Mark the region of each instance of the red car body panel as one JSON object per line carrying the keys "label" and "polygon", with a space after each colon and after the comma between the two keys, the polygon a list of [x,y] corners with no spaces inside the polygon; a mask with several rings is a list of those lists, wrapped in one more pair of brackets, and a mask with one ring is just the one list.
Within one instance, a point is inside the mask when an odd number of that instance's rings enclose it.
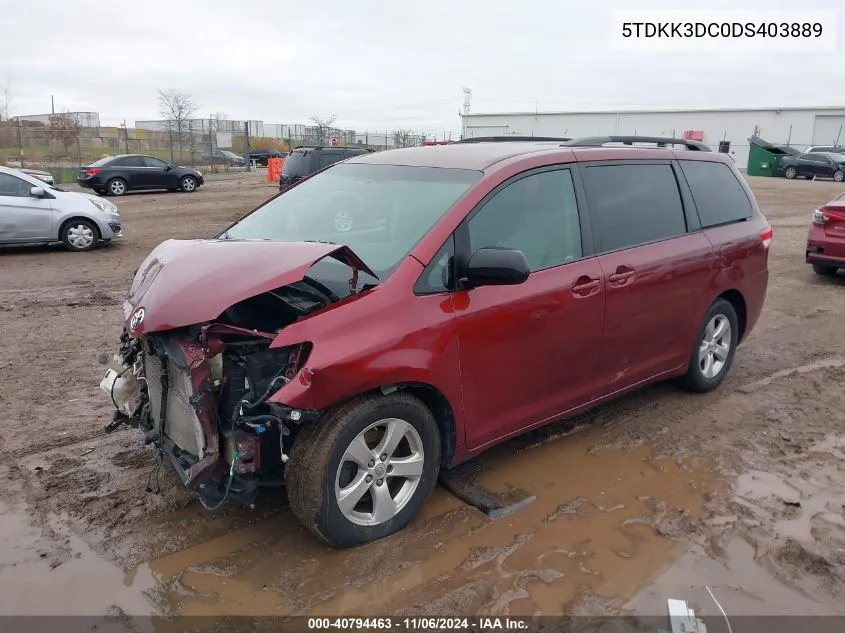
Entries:
{"label": "red car body panel", "polygon": [[[323,243],[219,240],[167,240],[154,249],[138,269],[123,307],[127,328],[133,336],[172,329],[215,319],[228,308],[242,300],[302,279],[313,264],[329,255],[354,268],[372,274],[368,267],[347,247]],[[145,308],[145,318],[133,329],[130,317],[140,308]]]}
{"label": "red car body panel", "polygon": [[823,226],[812,222],[808,234],[806,253],[806,263],[827,264],[838,267],[845,267],[845,192],[820,209],[824,217]]}
{"label": "red car body panel", "polygon": [[[552,165],[600,160],[690,158],[690,152],[619,148],[572,149],[533,144],[514,157],[514,143],[491,147],[486,144],[427,148],[425,152],[444,152],[444,167],[482,168],[485,176],[421,239],[394,273],[379,286],[285,327],[272,344],[277,348],[311,341],[313,349],[298,375],[269,399],[297,409],[325,409],[361,393],[398,384],[414,383],[433,387],[449,402],[454,423],[454,465],[503,440],[568,414],[573,414],[652,381],[685,373],[702,317],[715,298],[734,292],[740,297],[742,335],[749,333],[759,316],[766,296],[769,225],[732,161],[724,155],[697,153],[694,159],[721,162],[729,166],[748,193],[755,213],[748,221],[692,232],[677,238],[584,259],[533,273],[524,284],[419,296],[412,293],[415,281],[466,217],[497,185],[527,170]],[[397,162],[398,151],[350,159],[354,162]],[[436,161],[418,151],[397,164],[433,165]],[[660,353],[647,355],[644,349],[658,340]],[[489,164],[466,164],[484,158]]]}

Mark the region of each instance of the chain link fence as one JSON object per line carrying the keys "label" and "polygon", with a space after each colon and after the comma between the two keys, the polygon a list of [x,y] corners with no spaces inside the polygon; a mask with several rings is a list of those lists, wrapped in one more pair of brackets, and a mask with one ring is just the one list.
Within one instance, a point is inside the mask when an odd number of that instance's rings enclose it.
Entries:
{"label": "chain link fence", "polygon": [[258,122],[206,119],[194,119],[183,121],[137,121],[135,127],[79,125],[80,120],[71,115],[50,116],[49,122],[28,120],[23,117],[0,122],[0,165],[44,169],[52,172],[58,183],[74,181],[77,168],[107,156],[134,153],[149,155],[177,164],[195,167],[211,172],[250,169],[249,151],[271,148],[286,153],[297,147],[309,145],[368,147],[377,150],[423,145],[426,137],[402,131],[360,132],[329,127],[298,125],[268,125]]}

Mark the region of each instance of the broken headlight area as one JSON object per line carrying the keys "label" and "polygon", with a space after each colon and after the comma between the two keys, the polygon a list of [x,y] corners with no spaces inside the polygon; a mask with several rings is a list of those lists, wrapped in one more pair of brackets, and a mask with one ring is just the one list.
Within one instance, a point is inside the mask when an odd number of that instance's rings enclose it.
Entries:
{"label": "broken headlight area", "polygon": [[162,457],[167,457],[184,483],[211,510],[230,500],[253,506],[260,486],[282,486],[288,451],[300,423],[316,418],[320,412],[296,411],[266,400],[293,378],[308,358],[310,343],[271,349],[275,332],[301,316],[331,303],[331,299],[315,290],[287,287],[246,300],[226,311],[215,322],[132,337],[124,331],[119,352],[105,361],[110,365],[101,384],[117,409],[115,420],[106,430],[112,430],[124,422],[141,429],[147,443],[155,445]]}

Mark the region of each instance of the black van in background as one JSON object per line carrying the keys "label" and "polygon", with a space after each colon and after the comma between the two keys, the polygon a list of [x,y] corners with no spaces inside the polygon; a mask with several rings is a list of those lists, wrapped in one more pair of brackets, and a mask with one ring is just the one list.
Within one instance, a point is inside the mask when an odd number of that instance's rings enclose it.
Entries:
{"label": "black van in background", "polygon": [[279,187],[280,192],[299,180],[335,163],[357,155],[374,152],[374,150],[367,148],[335,147],[310,146],[294,148],[285,159],[282,168]]}

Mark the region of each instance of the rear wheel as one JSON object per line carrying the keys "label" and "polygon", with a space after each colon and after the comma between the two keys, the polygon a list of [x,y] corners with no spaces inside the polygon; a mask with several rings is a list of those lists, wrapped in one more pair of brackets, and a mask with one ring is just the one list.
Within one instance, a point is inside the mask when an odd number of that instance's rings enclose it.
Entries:
{"label": "rear wheel", "polygon": [[61,237],[62,241],[69,250],[81,252],[91,250],[97,246],[100,236],[99,231],[93,222],[82,218],[68,221],[62,228]]}
{"label": "rear wheel", "polygon": [[785,170],[784,174],[787,179],[795,179],[798,174],[797,170],[793,167],[789,167]]}
{"label": "rear wheel", "polygon": [[441,449],[439,429],[429,409],[417,398],[407,393],[395,392],[387,396],[377,395],[364,396],[348,402],[319,422],[303,428],[297,437],[284,471],[291,508],[296,517],[317,537],[336,547],[353,547],[386,537],[403,529],[425,503],[434,488],[439,470]]}
{"label": "rear wheel", "polygon": [[195,178],[191,176],[186,176],[181,179],[180,183],[180,187],[181,191],[186,192],[192,192],[196,191],[197,187],[197,182]]}
{"label": "rear wheel", "polygon": [[838,271],[838,267],[831,266],[823,264],[814,263],[812,266],[814,272],[819,275],[824,276],[835,276]]}
{"label": "rear wheel", "polygon": [[713,303],[708,310],[701,326],[692,352],[688,369],[682,380],[685,387],[691,391],[702,393],[715,389],[727,375],[732,364],[739,333],[738,320],[735,309],[730,302],[720,298]]}
{"label": "rear wheel", "polygon": [[126,182],[120,178],[112,178],[107,184],[107,191],[112,195],[117,196],[121,196],[125,194],[128,188]]}

